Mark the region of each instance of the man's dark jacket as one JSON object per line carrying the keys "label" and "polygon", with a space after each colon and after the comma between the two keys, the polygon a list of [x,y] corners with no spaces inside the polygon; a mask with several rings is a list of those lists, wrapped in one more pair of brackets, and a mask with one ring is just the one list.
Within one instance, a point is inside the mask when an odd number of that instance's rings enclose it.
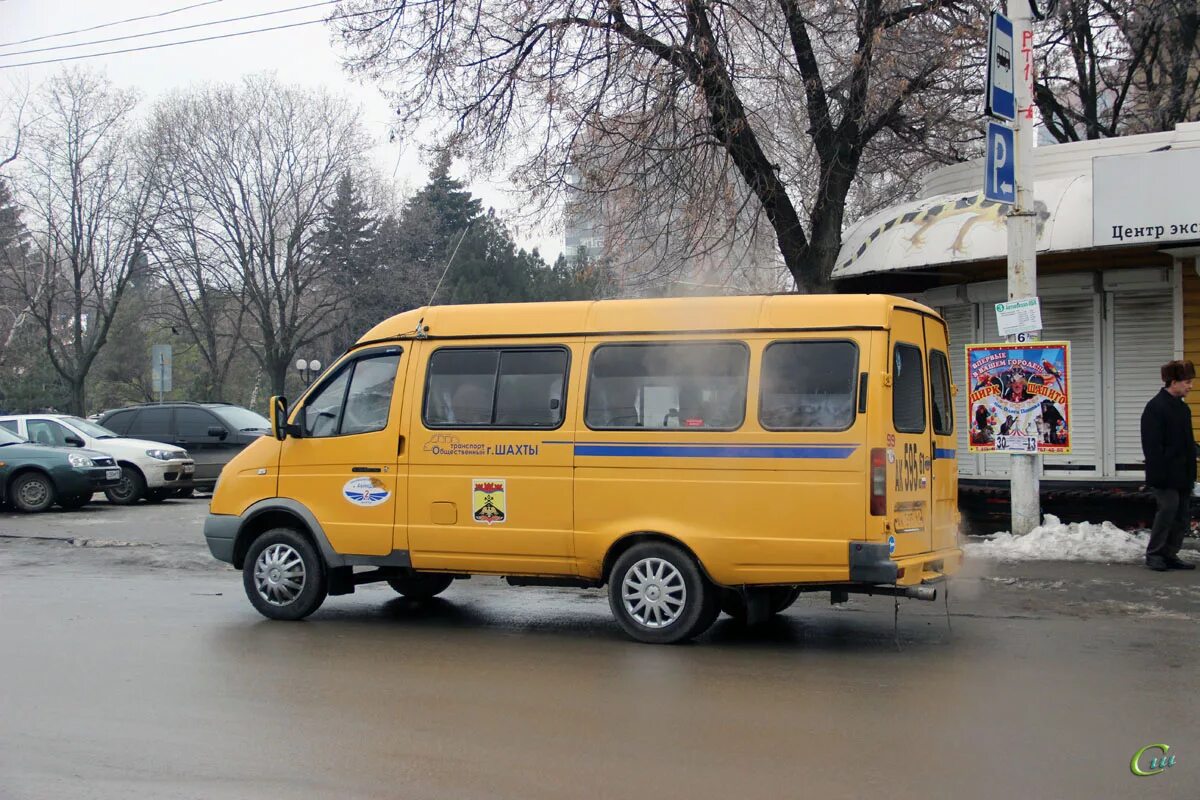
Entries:
{"label": "man's dark jacket", "polygon": [[1141,420],[1141,438],[1146,470],[1146,484],[1154,488],[1175,489],[1191,492],[1197,475],[1196,450],[1190,410],[1184,402],[1162,389],[1145,407]]}

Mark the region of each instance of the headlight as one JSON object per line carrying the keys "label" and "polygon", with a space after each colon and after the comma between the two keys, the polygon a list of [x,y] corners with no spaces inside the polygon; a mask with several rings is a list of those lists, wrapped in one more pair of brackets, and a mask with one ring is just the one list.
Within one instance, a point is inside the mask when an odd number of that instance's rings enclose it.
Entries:
{"label": "headlight", "polygon": [[68,459],[71,466],[76,467],[91,467],[95,465],[91,458],[81,454],[72,453],[68,455]]}
{"label": "headlight", "polygon": [[176,457],[175,451],[163,449],[150,449],[146,451],[147,456],[160,460],[170,460]]}

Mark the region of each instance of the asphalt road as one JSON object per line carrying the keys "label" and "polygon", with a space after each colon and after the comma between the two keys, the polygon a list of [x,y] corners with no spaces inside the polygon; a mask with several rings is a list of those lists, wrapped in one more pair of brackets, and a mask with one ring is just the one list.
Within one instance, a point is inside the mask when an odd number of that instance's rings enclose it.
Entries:
{"label": "asphalt road", "polygon": [[[812,595],[759,631],[746,631],[725,618],[695,644],[673,647],[638,645],[620,635],[600,591],[510,588],[491,578],[458,582],[441,598],[423,605],[399,599],[382,585],[332,599],[305,623],[267,622],[244,599],[239,573],[208,558],[200,533],[205,500],[25,517],[0,512],[0,798],[405,798],[864,798],[1200,798],[1199,583],[1197,572],[1156,574],[1131,565],[973,563],[951,586],[949,631],[943,603],[902,602],[896,643],[891,600],[867,597],[836,608]],[[1132,753],[1150,743],[1168,743],[1178,762],[1160,775],[1137,779],[1128,770]]]}

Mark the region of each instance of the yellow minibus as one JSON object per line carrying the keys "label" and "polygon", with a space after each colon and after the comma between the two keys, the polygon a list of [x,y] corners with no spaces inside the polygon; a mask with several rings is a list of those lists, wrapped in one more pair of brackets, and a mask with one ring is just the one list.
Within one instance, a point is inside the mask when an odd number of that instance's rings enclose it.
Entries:
{"label": "yellow minibus", "polygon": [[350,594],[358,585],[381,580],[409,598],[430,598],[472,574],[503,576],[512,585],[607,587],[612,613],[631,638],[652,643],[681,642],[705,632],[721,611],[754,624],[790,606],[802,591],[828,591],[834,603],[860,592],[933,600],[937,583],[959,567],[956,446],[946,324],[934,311],[911,301],[884,295],[779,295],[428,307],[399,314],[373,328],[290,405],[282,398],[271,399],[272,431],[228,462],[214,493],[204,533],[213,556],[240,568],[249,601],[267,618],[295,620],[315,612],[329,594]]}

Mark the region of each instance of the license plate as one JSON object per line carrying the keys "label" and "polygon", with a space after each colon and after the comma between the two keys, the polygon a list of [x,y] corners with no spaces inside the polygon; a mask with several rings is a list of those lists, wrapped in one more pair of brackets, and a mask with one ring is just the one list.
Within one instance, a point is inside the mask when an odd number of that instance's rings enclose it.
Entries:
{"label": "license plate", "polygon": [[897,533],[912,533],[924,530],[924,509],[923,504],[909,503],[911,504],[900,504],[896,506],[894,518],[895,529]]}
{"label": "license plate", "polygon": [[184,465],[182,471],[186,474],[192,474],[194,471],[194,466],[190,465]]}
{"label": "license plate", "polygon": [[118,467],[118,469],[107,469],[105,475],[106,479],[111,480],[116,480],[120,479],[121,475],[121,471]]}

